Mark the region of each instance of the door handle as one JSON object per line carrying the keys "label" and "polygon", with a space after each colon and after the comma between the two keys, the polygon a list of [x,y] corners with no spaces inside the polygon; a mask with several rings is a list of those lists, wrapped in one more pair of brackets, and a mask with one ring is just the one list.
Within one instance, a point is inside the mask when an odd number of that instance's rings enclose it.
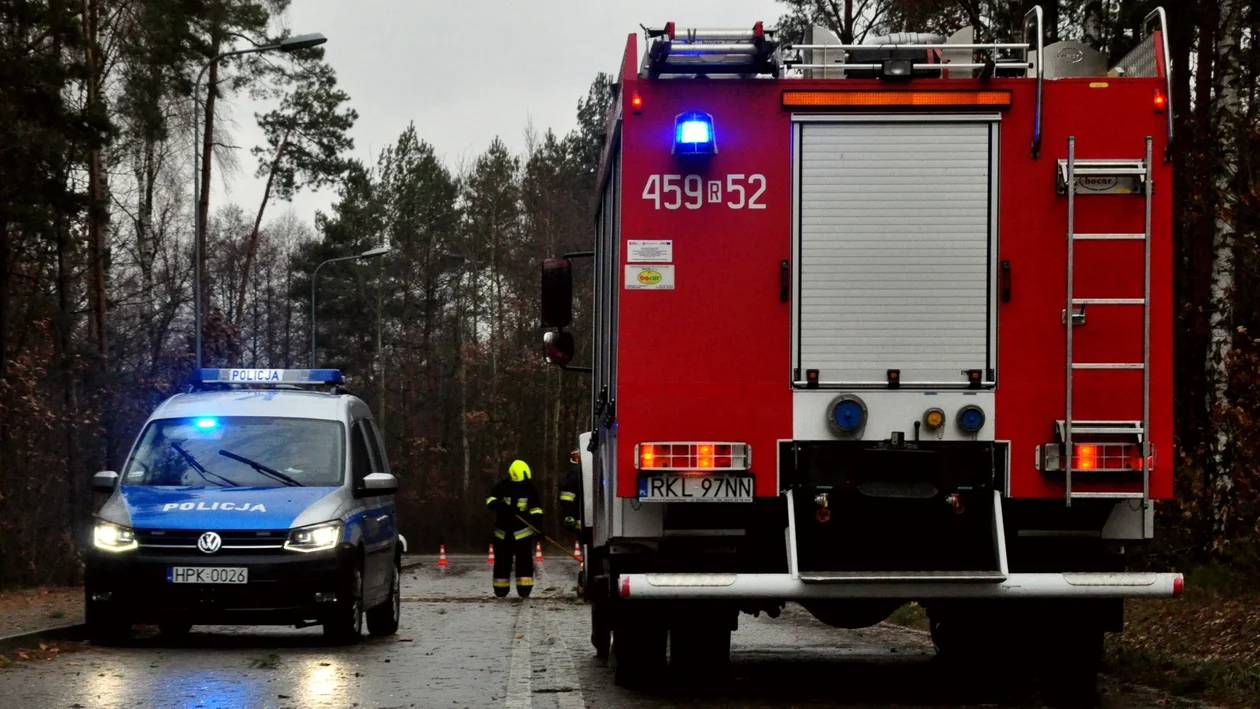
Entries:
{"label": "door handle", "polygon": [[790,262],[787,260],[781,260],[780,265],[780,301],[785,303],[789,301],[790,277]]}
{"label": "door handle", "polygon": [[1011,268],[1011,262],[1008,260],[1002,260],[1000,267],[1000,280],[1001,302],[1005,303],[1009,303],[1011,298],[1012,285]]}

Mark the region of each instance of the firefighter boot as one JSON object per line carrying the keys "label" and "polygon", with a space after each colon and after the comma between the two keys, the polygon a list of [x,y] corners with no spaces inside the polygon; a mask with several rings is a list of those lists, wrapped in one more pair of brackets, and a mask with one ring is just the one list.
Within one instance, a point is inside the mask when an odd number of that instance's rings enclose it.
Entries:
{"label": "firefighter boot", "polygon": [[509,594],[511,585],[512,553],[511,542],[497,537],[493,545],[495,557],[493,569],[493,584],[495,596],[500,597],[505,597]]}
{"label": "firefighter boot", "polygon": [[528,597],[532,591],[534,584],[534,565],[532,553],[533,545],[529,544],[530,537],[516,541],[513,552],[516,575],[516,587],[518,595],[523,598]]}

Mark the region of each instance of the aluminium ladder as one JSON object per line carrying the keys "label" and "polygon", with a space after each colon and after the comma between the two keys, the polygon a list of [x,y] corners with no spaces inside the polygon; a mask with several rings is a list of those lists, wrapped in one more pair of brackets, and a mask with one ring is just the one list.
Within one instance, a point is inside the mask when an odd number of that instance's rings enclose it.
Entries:
{"label": "aluminium ladder", "polygon": [[[1074,499],[1092,498],[1115,499],[1141,499],[1144,533],[1150,498],[1149,442],[1150,408],[1150,341],[1152,194],[1152,137],[1146,136],[1144,160],[1077,160],[1075,156],[1075,137],[1069,137],[1067,159],[1059,162],[1059,182],[1067,197],[1067,268],[1064,322],[1066,329],[1066,377],[1065,416],[1061,430],[1064,443],[1065,500],[1068,507]],[[1077,298],[1074,292],[1074,246],[1076,241],[1097,241],[1142,240],[1144,249],[1143,269],[1144,281],[1142,298]],[[1141,455],[1142,492],[1072,492],[1072,477],[1076,458],[1073,441],[1075,434],[1098,435],[1136,435]],[[1076,308],[1080,306],[1082,325],[1085,306],[1141,306],[1143,321],[1143,362],[1078,362],[1074,360],[1073,333],[1076,326]],[[1078,233],[1075,222],[1075,201],[1081,177],[1108,178],[1125,178],[1140,182],[1145,211],[1143,233]],[[1142,401],[1140,421],[1090,421],[1073,419],[1073,395],[1074,373],[1078,370],[1142,370]]]}

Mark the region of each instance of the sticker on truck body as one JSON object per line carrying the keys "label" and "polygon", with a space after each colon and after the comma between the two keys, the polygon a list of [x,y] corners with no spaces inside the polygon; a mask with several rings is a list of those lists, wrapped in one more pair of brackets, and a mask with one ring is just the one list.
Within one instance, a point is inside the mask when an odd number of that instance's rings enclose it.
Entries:
{"label": "sticker on truck body", "polygon": [[625,290],[674,290],[674,265],[641,266],[627,265],[625,269]]}
{"label": "sticker on truck body", "polygon": [[672,254],[672,240],[627,240],[627,263],[669,263],[673,261]]}

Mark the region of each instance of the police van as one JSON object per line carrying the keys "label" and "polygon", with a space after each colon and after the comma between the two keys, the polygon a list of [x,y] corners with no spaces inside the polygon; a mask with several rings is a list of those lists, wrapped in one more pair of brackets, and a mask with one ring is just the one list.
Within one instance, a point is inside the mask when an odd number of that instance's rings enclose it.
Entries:
{"label": "police van", "polygon": [[121,472],[96,472],[92,488],[111,494],[97,514],[86,564],[86,620],[91,637],[102,644],[126,638],[135,623],[157,624],[164,635],[182,636],[195,624],[321,625],[329,641],[356,643],[365,624],[372,635],[393,635],[399,627],[401,560],[395,501],[397,481],[390,471],[379,430],[366,403],[341,389],[342,377],[338,370],[197,369],[189,392],[170,397],[149,417]]}

